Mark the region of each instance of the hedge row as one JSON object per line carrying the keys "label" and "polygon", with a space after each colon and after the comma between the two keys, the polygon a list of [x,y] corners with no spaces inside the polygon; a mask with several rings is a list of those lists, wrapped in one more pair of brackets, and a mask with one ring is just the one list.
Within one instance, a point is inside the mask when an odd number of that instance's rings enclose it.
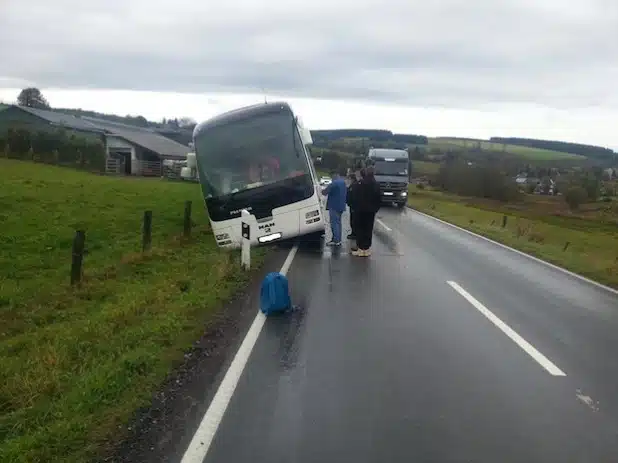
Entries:
{"label": "hedge row", "polygon": [[70,166],[92,171],[104,171],[106,158],[105,150],[102,140],[98,140],[95,136],[79,135],[60,129],[54,131],[18,129],[11,128],[4,134],[0,135],[0,151],[7,157],[15,159],[29,160],[59,165]]}

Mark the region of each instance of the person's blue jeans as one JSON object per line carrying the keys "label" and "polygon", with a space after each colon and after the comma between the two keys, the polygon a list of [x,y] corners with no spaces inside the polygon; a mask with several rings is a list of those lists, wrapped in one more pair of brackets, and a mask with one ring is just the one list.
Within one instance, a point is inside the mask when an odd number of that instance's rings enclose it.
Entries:
{"label": "person's blue jeans", "polygon": [[333,210],[329,210],[329,214],[331,230],[333,237],[333,241],[337,243],[341,242],[342,228],[342,221],[341,223],[342,212],[335,211]]}

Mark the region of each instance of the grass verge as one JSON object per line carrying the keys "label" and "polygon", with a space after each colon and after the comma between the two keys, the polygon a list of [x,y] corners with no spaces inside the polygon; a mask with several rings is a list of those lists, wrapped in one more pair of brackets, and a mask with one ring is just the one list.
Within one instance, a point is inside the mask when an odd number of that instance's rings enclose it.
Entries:
{"label": "grass verge", "polygon": [[[532,211],[513,209],[499,203],[455,196],[428,190],[420,190],[411,185],[408,203],[411,207],[545,260],[612,287],[618,288],[618,236],[615,232],[617,216],[611,221],[604,216],[603,220],[585,219],[573,217],[536,214]],[[503,228],[503,219],[506,214],[507,220]]]}
{"label": "grass verge", "polygon": [[[151,179],[120,179],[97,176],[60,168],[16,161],[0,160],[0,225],[2,230],[0,262],[0,462],[86,462],[106,448],[109,439],[119,438],[118,429],[141,407],[145,405],[173,367],[183,360],[184,351],[203,333],[205,326],[212,322],[225,301],[244,286],[250,276],[240,271],[238,254],[219,251],[211,236],[201,202],[199,186]],[[88,254],[85,259],[85,278],[81,288],[70,288],[68,279],[71,242],[75,226],[86,228]],[[153,210],[153,249],[147,253],[139,253],[141,216],[145,208]],[[183,206],[186,199],[193,199],[195,227],[191,239],[180,238]],[[263,260],[264,252],[254,252],[256,267]]]}

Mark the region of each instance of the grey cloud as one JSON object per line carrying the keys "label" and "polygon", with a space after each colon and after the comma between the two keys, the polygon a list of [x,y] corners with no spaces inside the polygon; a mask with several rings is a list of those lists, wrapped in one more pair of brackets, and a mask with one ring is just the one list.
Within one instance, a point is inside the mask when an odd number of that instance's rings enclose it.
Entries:
{"label": "grey cloud", "polygon": [[474,107],[494,102],[515,103],[531,102],[561,108],[595,106],[618,107],[618,3],[611,0],[574,0],[568,5],[561,0],[435,0],[431,2],[352,0],[277,1],[228,0],[222,5],[181,0],[173,2],[116,0],[81,2],[73,0],[56,0],[52,5],[44,0],[23,0],[13,3],[0,21],[0,42],[12,44],[0,50],[0,76],[36,82],[41,87],[80,88],[103,88],[187,92],[255,92],[265,88],[269,93],[305,97],[385,101],[427,106]]}

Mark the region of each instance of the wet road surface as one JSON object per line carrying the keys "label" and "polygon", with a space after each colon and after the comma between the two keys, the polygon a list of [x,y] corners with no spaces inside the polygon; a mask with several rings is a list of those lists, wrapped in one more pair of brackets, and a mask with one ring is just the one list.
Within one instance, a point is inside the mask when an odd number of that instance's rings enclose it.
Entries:
{"label": "wet road surface", "polygon": [[356,462],[618,462],[618,296],[530,259],[412,211],[383,208],[376,225],[372,258],[351,257],[346,250],[317,252],[298,251],[288,272],[293,301],[301,308],[285,316],[266,319],[211,444],[204,462]]}

